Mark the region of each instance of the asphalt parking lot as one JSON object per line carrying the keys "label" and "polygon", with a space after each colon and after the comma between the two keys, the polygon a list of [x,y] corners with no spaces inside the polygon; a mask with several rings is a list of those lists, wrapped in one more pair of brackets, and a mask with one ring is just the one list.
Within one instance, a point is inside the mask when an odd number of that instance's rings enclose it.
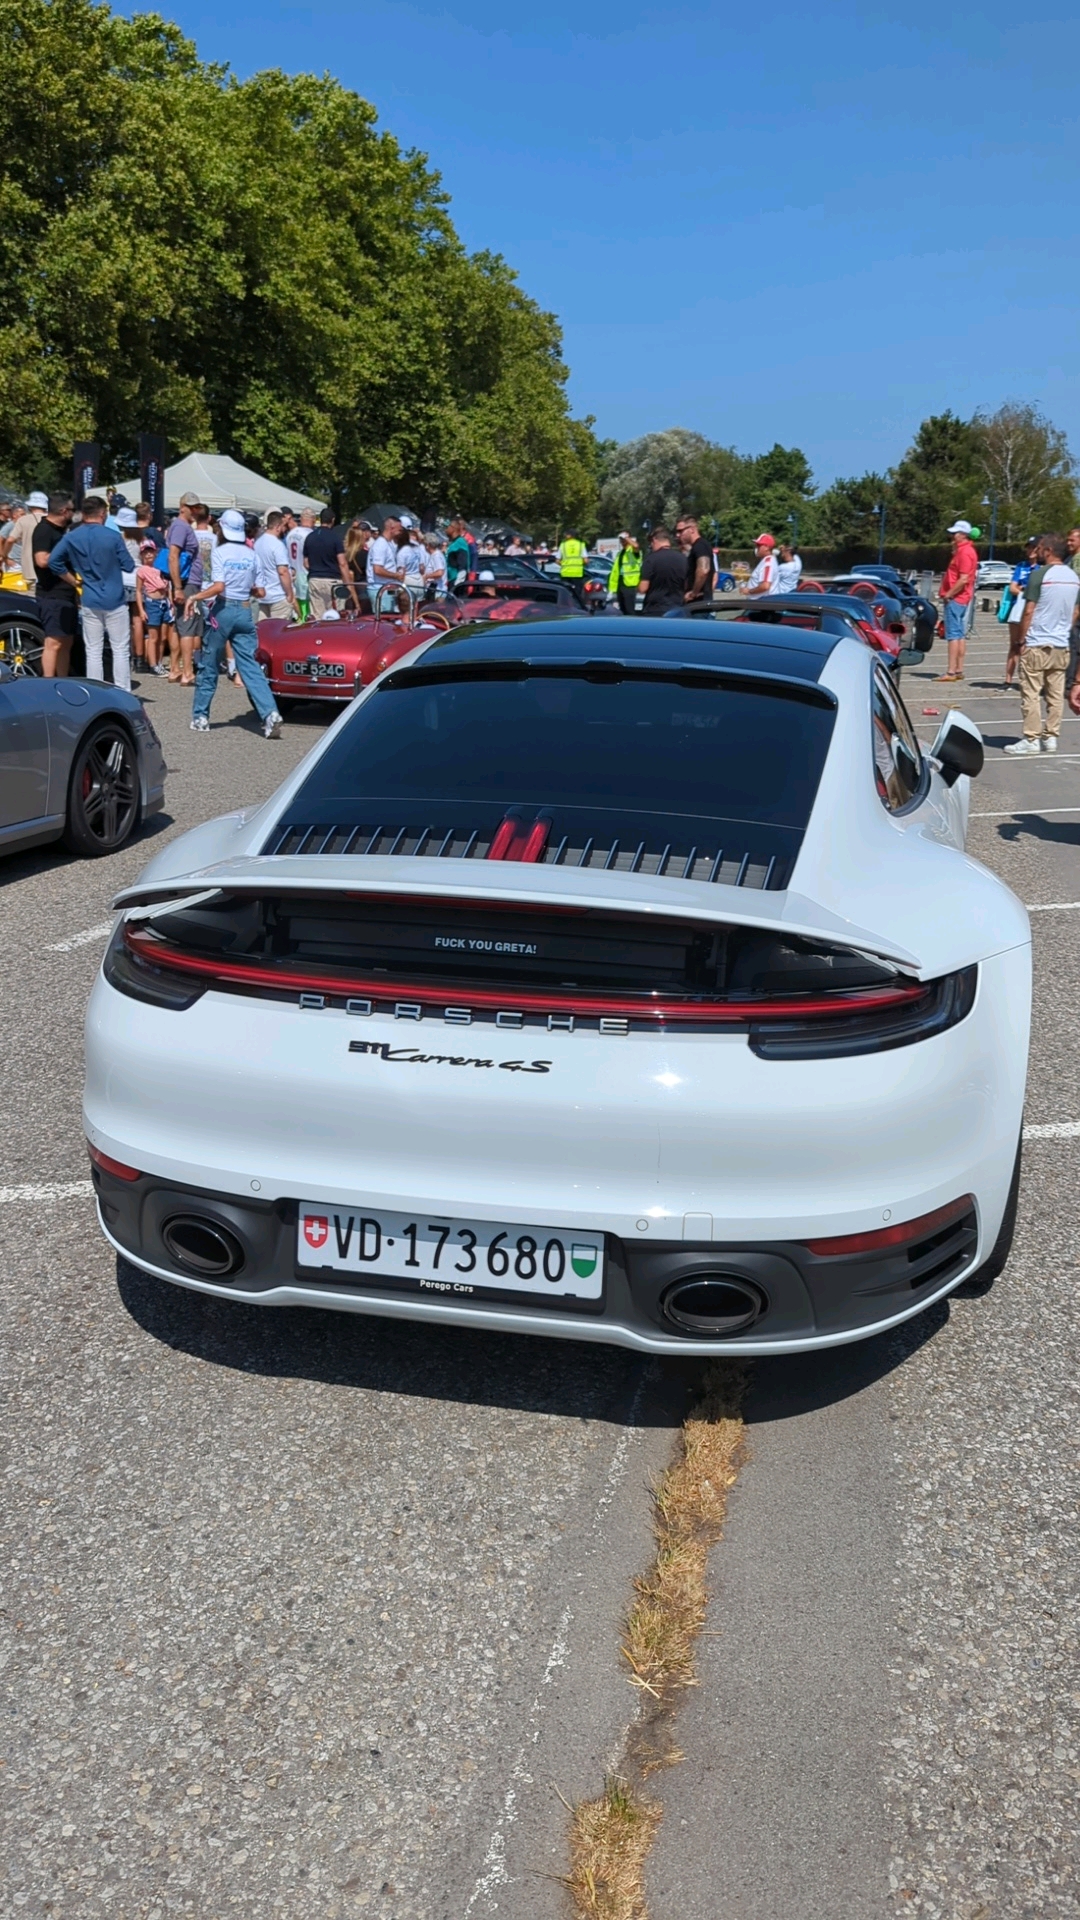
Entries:
{"label": "asphalt parking lot", "polygon": [[[0,865],[1,939],[8,1001],[0,1235],[7,1335],[4,1346],[5,1879],[13,1912],[59,1916],[377,1915],[392,1920],[555,1920],[564,1913],[564,1799],[597,1791],[633,1700],[618,1666],[619,1615],[648,1546],[648,1482],[666,1463],[692,1372],[619,1353],[291,1310],[266,1314],[158,1286],[117,1262],[94,1223],[79,1115],[82,1010],[105,942],[110,900],[168,834],[270,791],[326,724],[304,708],[276,743],[260,738],[237,691],[222,685],[209,737],[192,736],[181,690],[142,682],[170,764],[167,817],[112,861],[79,863],[49,848]],[[1058,757],[1006,761],[1000,745],[1018,732],[1018,698],[1001,690],[1001,629],[981,616],[963,689],[905,674],[907,702],[927,739],[951,703],[983,725],[989,764],[973,788],[970,848],[1036,907],[1036,1017],[1020,1227],[1011,1267],[984,1298],[956,1298],[890,1338],[816,1358],[758,1363],[750,1391],[751,1449],[713,1565],[712,1614],[677,1741],[687,1758],[659,1784],[666,1814],[649,1872],[652,1920],[860,1920],[904,1913],[967,1920],[1080,1915],[1075,1809],[1080,1760],[1076,1538],[1077,1381],[1075,1188],[1080,1116],[1074,1002],[1080,898],[1080,720],[1068,716]]]}

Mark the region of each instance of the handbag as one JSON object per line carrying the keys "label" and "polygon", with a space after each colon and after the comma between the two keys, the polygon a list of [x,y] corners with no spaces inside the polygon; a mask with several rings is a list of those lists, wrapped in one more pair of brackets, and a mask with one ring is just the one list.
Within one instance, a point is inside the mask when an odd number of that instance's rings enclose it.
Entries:
{"label": "handbag", "polygon": [[1001,599],[996,614],[997,620],[1001,623],[1007,623],[1016,597],[1010,593],[1008,585],[1002,591]]}

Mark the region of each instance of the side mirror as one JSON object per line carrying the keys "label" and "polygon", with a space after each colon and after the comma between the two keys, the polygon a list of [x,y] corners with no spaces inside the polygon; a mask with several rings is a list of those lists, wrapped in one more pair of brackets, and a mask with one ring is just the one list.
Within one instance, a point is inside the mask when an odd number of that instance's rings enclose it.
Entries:
{"label": "side mirror", "polygon": [[921,665],[925,657],[924,652],[913,646],[901,648],[896,657],[898,667],[912,667]]}
{"label": "side mirror", "polygon": [[984,746],[980,730],[968,717],[954,710],[944,720],[931,748],[931,757],[938,762],[942,777],[950,788],[962,774],[974,779],[981,771],[984,764]]}

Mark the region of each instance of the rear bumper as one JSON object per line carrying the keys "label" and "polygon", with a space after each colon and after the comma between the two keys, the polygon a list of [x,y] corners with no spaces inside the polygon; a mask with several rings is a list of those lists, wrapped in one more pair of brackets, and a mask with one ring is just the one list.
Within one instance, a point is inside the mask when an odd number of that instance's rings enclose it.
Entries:
{"label": "rear bumper", "polygon": [[[871,1255],[819,1257],[798,1242],[658,1241],[644,1247],[608,1233],[605,1296],[595,1307],[559,1312],[528,1302],[475,1298],[467,1303],[429,1298],[375,1275],[368,1281],[297,1266],[297,1200],[260,1201],[143,1174],[133,1182],[92,1168],[102,1229],[119,1254],[160,1279],[243,1304],[305,1306],[613,1344],[644,1353],[781,1354],[848,1343],[893,1328],[953,1290],[987,1255],[976,1202],[943,1232],[928,1235],[923,1243]],[[759,1316],[746,1331],[720,1337],[680,1328],[666,1310],[673,1286],[704,1274],[726,1274],[760,1302]],[[224,1231],[239,1250],[238,1270],[226,1279],[209,1279],[183,1267],[166,1244],[162,1230],[178,1218],[195,1218]]]}

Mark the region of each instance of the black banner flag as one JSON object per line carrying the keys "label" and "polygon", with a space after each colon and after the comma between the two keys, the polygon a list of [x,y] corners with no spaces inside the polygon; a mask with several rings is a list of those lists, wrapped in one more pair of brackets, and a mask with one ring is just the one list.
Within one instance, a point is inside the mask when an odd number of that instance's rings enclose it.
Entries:
{"label": "black banner flag", "polygon": [[142,495],[142,499],[150,503],[152,525],[161,528],[164,523],[165,501],[165,472],[166,444],[164,436],[152,434],[139,434],[139,455]]}
{"label": "black banner flag", "polygon": [[97,484],[100,465],[100,444],[91,442],[76,442],[73,449],[73,490],[76,509],[80,509],[85,495],[93,492]]}

